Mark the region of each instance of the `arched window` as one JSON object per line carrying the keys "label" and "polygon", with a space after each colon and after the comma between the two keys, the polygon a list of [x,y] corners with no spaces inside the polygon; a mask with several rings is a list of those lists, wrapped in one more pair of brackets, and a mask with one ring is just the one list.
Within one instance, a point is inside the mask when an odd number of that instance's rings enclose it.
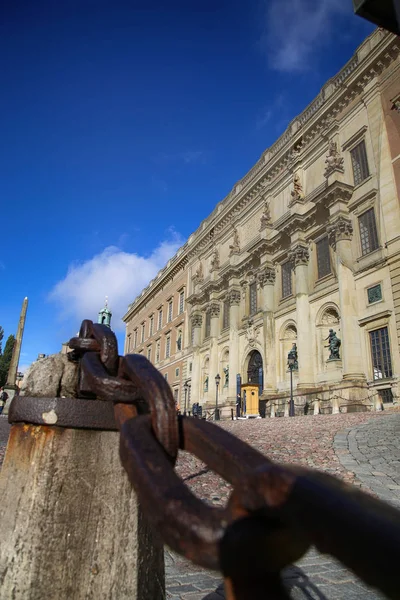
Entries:
{"label": "arched window", "polygon": [[256,384],[261,385],[262,381],[262,371],[263,363],[261,355],[258,351],[254,350],[251,354],[250,359],[248,364],[247,375],[248,383],[252,383]]}

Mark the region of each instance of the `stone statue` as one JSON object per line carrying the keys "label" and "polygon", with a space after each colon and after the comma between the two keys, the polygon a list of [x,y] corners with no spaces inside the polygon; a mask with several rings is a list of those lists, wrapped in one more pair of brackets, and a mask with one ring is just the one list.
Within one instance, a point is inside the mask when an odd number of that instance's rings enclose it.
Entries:
{"label": "stone statue", "polygon": [[[288,355],[288,359],[292,359],[293,358],[295,362],[293,363],[292,370],[298,370],[298,359],[297,344],[295,343],[294,342],[292,348],[289,352]],[[288,365],[289,367],[289,362]]]}
{"label": "stone statue", "polygon": [[229,366],[228,366],[224,368],[223,369],[225,376],[224,387],[228,387],[229,381]]}
{"label": "stone statue", "polygon": [[269,202],[267,201],[266,201],[264,206],[264,210],[261,216],[260,221],[261,225],[260,226],[260,230],[261,230],[271,225],[271,218]]}
{"label": "stone statue", "polygon": [[178,332],[177,345],[177,350],[180,351],[182,346],[182,331],[180,328]]}
{"label": "stone statue", "polygon": [[219,258],[219,254],[217,248],[215,247],[212,254],[211,259],[211,270],[213,270],[218,269],[220,265]]}
{"label": "stone statue", "polygon": [[329,348],[330,352],[329,358],[328,360],[336,359],[340,359],[339,349],[341,345],[341,340],[337,337],[336,333],[333,329],[329,329],[329,334],[327,338],[325,338],[325,340],[329,340],[327,346],[324,347]]}
{"label": "stone statue", "polygon": [[206,376],[204,382],[204,392],[208,392],[208,388],[209,378],[210,377]]}
{"label": "stone statue", "polygon": [[230,250],[230,255],[235,254],[240,252],[240,244],[239,235],[236,226],[233,226],[233,242],[234,243],[229,246]]}
{"label": "stone statue", "polygon": [[202,262],[200,262],[199,265],[196,270],[193,279],[194,279],[199,282],[203,281],[204,276]]}
{"label": "stone statue", "polygon": [[300,178],[300,176],[296,173],[294,176],[293,181],[293,185],[294,187],[291,193],[292,198],[292,202],[296,202],[298,200],[303,198],[303,190]]}
{"label": "stone statue", "polygon": [[337,148],[337,143],[332,140],[329,144],[327,157],[325,161],[326,166],[325,170],[324,175],[327,178],[333,171],[338,170],[342,173],[344,171],[343,167],[344,159],[340,154]]}

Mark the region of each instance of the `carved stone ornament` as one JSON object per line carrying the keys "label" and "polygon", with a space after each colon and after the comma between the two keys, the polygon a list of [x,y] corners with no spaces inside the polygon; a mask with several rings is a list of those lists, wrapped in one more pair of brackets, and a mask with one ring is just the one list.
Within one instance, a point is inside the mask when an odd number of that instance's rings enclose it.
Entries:
{"label": "carved stone ornament", "polygon": [[270,209],[270,205],[269,201],[265,201],[264,209],[260,219],[260,231],[261,231],[266,228],[271,226],[272,223],[271,218]]}
{"label": "carved stone ornament", "polygon": [[272,285],[275,283],[276,275],[275,269],[268,267],[258,273],[258,278],[259,284],[263,287],[266,285]]}
{"label": "carved stone ornament", "polygon": [[200,313],[196,313],[191,316],[191,321],[192,327],[196,328],[197,327],[201,327],[202,325],[203,318],[201,314]]}
{"label": "carved stone ornament", "polygon": [[327,230],[331,246],[335,249],[338,241],[347,240],[351,240],[353,233],[353,227],[351,221],[347,217],[339,216],[332,224],[328,225]]}
{"label": "carved stone ornament", "polygon": [[302,186],[300,178],[300,176],[296,173],[293,178],[293,189],[291,193],[292,198],[290,202],[290,206],[296,202],[301,201],[304,199],[304,195]]}
{"label": "carved stone ornament", "polygon": [[210,303],[207,310],[210,314],[211,318],[218,317],[220,313],[220,304],[216,302],[211,302],[213,303]]}
{"label": "carved stone ornament", "polygon": [[233,289],[229,290],[227,295],[227,299],[230,305],[238,305],[240,304],[241,296],[240,290],[236,289]]}
{"label": "carved stone ornament", "polygon": [[200,262],[192,279],[198,283],[202,282],[204,280],[204,276],[202,262]]}
{"label": "carved stone ornament", "polygon": [[337,143],[333,141],[330,141],[328,149],[328,154],[325,161],[326,167],[324,173],[324,177],[327,178],[334,172],[336,171],[344,173],[344,166],[343,168],[344,158],[340,154],[337,147]]}
{"label": "carved stone ornament", "polygon": [[213,250],[211,257],[211,263],[210,263],[212,272],[214,270],[215,270],[219,269],[220,265],[219,253],[216,247]]}
{"label": "carved stone ornament", "polygon": [[249,320],[247,329],[245,333],[245,336],[248,343],[251,347],[255,346],[259,332],[259,327],[255,327],[252,320]]}
{"label": "carved stone ornament", "polygon": [[289,258],[292,263],[292,267],[295,268],[302,265],[307,265],[309,260],[309,251],[307,247],[300,244],[291,249],[289,252]]}
{"label": "carved stone ornament", "polygon": [[230,256],[234,254],[238,254],[240,251],[240,242],[238,232],[236,226],[233,226],[233,243],[229,246],[230,252]]}

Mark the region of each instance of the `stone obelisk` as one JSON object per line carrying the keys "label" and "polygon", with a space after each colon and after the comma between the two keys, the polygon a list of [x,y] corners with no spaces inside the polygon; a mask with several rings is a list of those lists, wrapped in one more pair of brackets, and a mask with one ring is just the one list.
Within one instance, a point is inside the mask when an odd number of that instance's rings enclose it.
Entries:
{"label": "stone obelisk", "polygon": [[3,411],[4,414],[8,414],[8,409],[17,387],[16,382],[17,372],[21,349],[23,335],[25,324],[28,303],[28,299],[26,296],[23,302],[15,341],[10,365],[8,373],[7,382],[4,388],[9,397]]}

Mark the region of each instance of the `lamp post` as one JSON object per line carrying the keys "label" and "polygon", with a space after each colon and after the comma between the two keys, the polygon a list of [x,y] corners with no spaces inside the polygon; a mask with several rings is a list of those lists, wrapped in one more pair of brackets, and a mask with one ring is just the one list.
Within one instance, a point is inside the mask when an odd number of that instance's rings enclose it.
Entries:
{"label": "lamp post", "polygon": [[215,412],[215,416],[214,420],[220,420],[220,418],[218,406],[218,390],[221,378],[219,374],[218,373],[215,377],[216,389],[216,399]]}
{"label": "lamp post", "polygon": [[188,382],[186,381],[184,385],[185,400],[184,407],[184,416],[186,416],[187,412],[187,401],[188,387]]}
{"label": "lamp post", "polygon": [[289,417],[293,417],[295,416],[295,412],[293,394],[293,370],[295,366],[296,360],[293,355],[292,357],[290,351],[287,359],[289,370],[290,368],[290,396],[289,413]]}

